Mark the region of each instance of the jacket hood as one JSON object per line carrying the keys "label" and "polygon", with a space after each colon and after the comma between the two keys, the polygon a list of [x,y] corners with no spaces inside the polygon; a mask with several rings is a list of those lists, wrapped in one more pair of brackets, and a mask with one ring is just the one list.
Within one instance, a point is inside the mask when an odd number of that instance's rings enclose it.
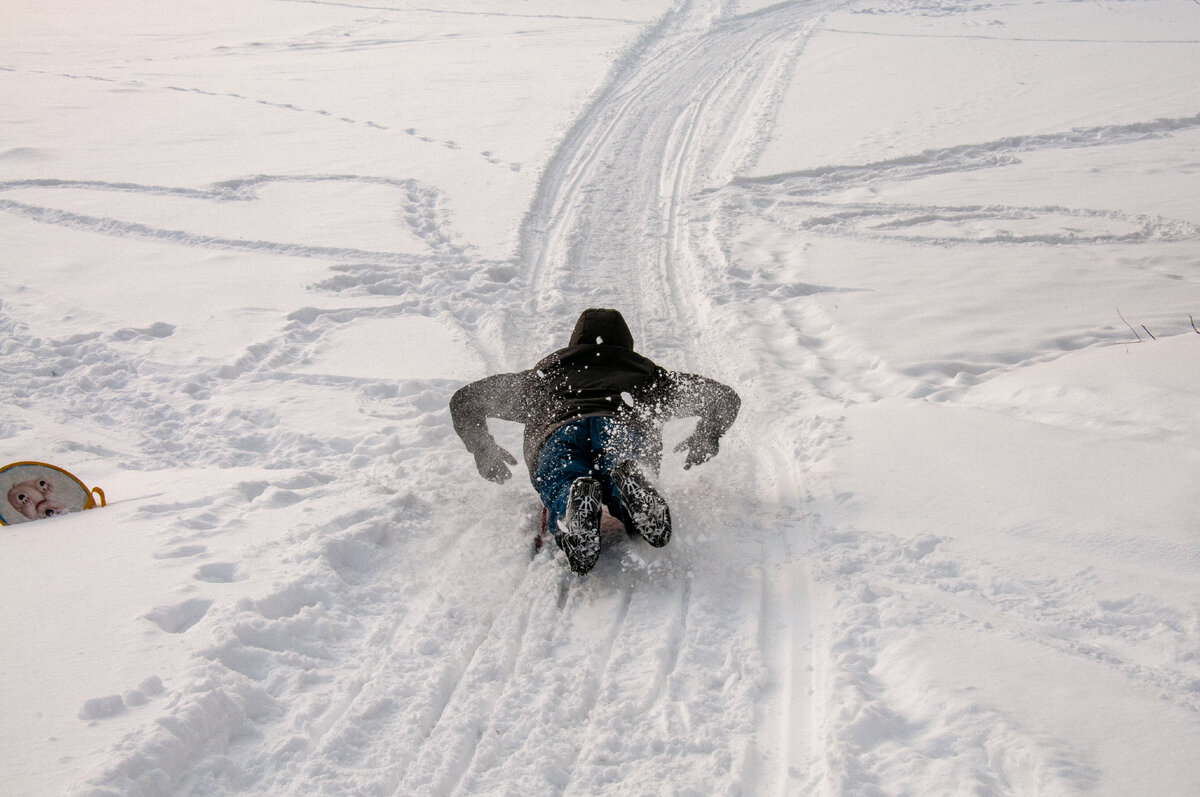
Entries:
{"label": "jacket hood", "polygon": [[569,346],[598,344],[633,349],[633,337],[621,313],[614,309],[606,309],[592,308],[582,312],[575,326],[570,339]]}

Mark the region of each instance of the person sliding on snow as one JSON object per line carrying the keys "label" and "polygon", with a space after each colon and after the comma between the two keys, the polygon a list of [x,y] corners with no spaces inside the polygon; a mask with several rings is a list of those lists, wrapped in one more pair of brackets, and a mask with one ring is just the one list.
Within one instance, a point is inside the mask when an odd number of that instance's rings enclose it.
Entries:
{"label": "person sliding on snow", "polygon": [[553,352],[527,371],[492,375],[460,388],[449,402],[454,429],[474,457],[480,475],[499,484],[510,478],[516,459],[499,445],[488,431],[486,419],[491,417],[524,424],[524,454],[532,482],[547,510],[547,525],[575,573],[587,573],[599,559],[601,506],[656,548],[667,544],[671,534],[670,508],[648,478],[658,473],[662,457],[662,426],[671,418],[699,416],[693,433],[674,450],[687,452],[685,470],[708,460],[718,452],[721,437],[735,421],[741,400],[732,388],[702,376],[665,370],[633,350],[633,337],[622,315],[614,309],[587,309],[579,317],[566,348]]}

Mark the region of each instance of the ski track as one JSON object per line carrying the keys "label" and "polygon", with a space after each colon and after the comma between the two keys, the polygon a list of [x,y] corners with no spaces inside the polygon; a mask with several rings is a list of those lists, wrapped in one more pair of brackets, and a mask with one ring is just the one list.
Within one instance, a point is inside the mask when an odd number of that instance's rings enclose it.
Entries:
{"label": "ski track", "polygon": [[[246,578],[245,566],[208,555],[224,533],[278,515],[286,539],[245,557],[286,555],[293,578],[237,603],[193,599],[147,608],[146,619],[168,634],[209,634],[156,721],[119,742],[78,794],[474,795],[479,794],[685,794],[885,793],[942,781],[960,792],[1084,793],[1098,777],[1067,740],[1034,737],[988,707],[951,701],[932,708],[889,703],[887,678],[898,678],[881,623],[964,627],[1096,662],[1186,711],[1200,711],[1189,610],[1142,602],[1095,607],[1055,579],[1017,583],[980,562],[956,560],[934,534],[915,544],[880,533],[828,528],[807,506],[805,483],[820,482],[823,454],[840,439],[839,412],[848,403],[936,390],[917,375],[888,372],[803,299],[839,287],[752,282],[731,265],[723,242],[733,218],[752,218],[808,234],[969,246],[1197,241],[1196,224],[1082,208],[887,205],[844,202],[847,189],[1013,164],[1020,153],[1049,148],[1128,145],[1200,126],[1198,116],[963,145],[896,160],[750,179],[741,175],[764,142],[772,110],[811,29],[836,2],[787,3],[737,17],[719,2],[685,0],[652,26],[622,58],[545,168],[514,264],[485,262],[457,238],[432,186],[361,175],[253,176],[201,189],[58,179],[2,182],[0,210],[29,220],[109,236],[330,261],[330,276],[311,290],[339,306],[298,308],[280,331],[224,365],[183,367],[141,359],[141,347],[174,333],[169,324],[59,341],[39,338],[0,310],[7,401],[17,416],[43,408],[143,433],[139,451],[119,453],[128,467],[259,467],[280,472],[190,503],[142,505],[138,514],[164,523],[160,558],[194,563],[195,580],[218,585]],[[571,575],[552,545],[529,559],[530,497],[468,480],[469,461],[448,429],[447,400],[457,384],[442,380],[395,381],[298,374],[322,340],[353,321],[418,314],[439,317],[468,335],[491,368],[523,367],[566,335],[580,294],[624,310],[644,351],[669,367],[692,367],[744,388],[745,409],[721,459],[687,488],[665,476],[682,531],[667,550],[615,538],[586,580]],[[403,221],[428,251],[417,254],[247,239],[56,207],[57,192],[105,193],[252,207],[262,187],[297,182],[366,183],[396,191]],[[240,405],[259,383],[280,378],[302,390],[348,391],[381,431],[360,440],[295,428],[283,410]],[[978,222],[1028,222],[1026,233],[974,235]],[[161,398],[182,392],[203,400],[185,412]],[[405,478],[405,460],[418,457],[427,465],[416,482]],[[116,456],[99,439],[66,447]],[[1055,633],[1058,624],[1090,630],[1082,639]],[[1147,645],[1175,646],[1176,652],[1147,657]],[[355,295],[389,302],[344,306]],[[207,97],[251,98],[170,86]],[[345,491],[364,508],[345,512]],[[449,540],[429,530],[461,529]]]}
{"label": "ski track", "polygon": [[732,211],[761,216],[784,228],[803,233],[848,237],[861,240],[894,240],[941,246],[972,244],[1095,244],[1200,241],[1200,227],[1190,222],[1105,210],[1056,206],[1030,207],[1008,206],[943,206],[852,202],[840,197],[844,193],[944,174],[1003,168],[1020,163],[1020,154],[1050,150],[1131,145],[1200,127],[1200,115],[1125,125],[1103,126],[1051,134],[1007,138],[987,143],[962,145],[872,164],[837,166],[760,178],[740,178],[713,192]]}
{"label": "ski track", "polygon": [[[0,71],[17,74],[34,75],[65,80],[90,81],[111,84],[127,89],[170,91],[198,95],[218,101],[232,100],[241,103],[248,103],[282,111],[314,116],[344,124],[369,128],[385,132],[392,130],[391,126],[368,120],[355,119],[322,109],[305,108],[292,103],[286,103],[253,97],[238,93],[213,91],[195,87],[156,84],[142,80],[122,79],[91,75],[50,72],[45,70],[17,70],[10,67],[0,67]],[[404,133],[425,144],[452,150],[460,150],[462,145],[452,140],[439,140],[426,135],[417,128],[412,126],[403,128]],[[505,160],[489,150],[478,154],[487,163],[518,172],[524,167],[518,162]],[[352,48],[393,46],[405,42],[393,40],[386,40],[368,43],[357,42]],[[302,47],[311,50],[337,50],[322,44],[310,44]],[[238,54],[230,48],[221,48],[226,56]],[[301,49],[300,45],[291,44],[284,48]],[[261,43],[253,48],[256,52],[262,49]],[[303,0],[290,0],[296,3]]]}

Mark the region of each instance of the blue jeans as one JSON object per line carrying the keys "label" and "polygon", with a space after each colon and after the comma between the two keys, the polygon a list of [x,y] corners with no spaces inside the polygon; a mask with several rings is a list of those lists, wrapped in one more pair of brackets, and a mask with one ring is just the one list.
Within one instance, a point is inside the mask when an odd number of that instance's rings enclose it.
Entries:
{"label": "blue jeans", "polygon": [[576,479],[587,476],[596,478],[601,486],[603,500],[611,515],[629,526],[623,506],[609,474],[621,462],[633,459],[652,473],[658,471],[653,466],[651,454],[644,438],[629,427],[613,418],[604,416],[590,416],[568,422],[553,432],[542,445],[531,480],[548,511],[547,528],[557,537],[558,523],[566,508],[570,486]]}

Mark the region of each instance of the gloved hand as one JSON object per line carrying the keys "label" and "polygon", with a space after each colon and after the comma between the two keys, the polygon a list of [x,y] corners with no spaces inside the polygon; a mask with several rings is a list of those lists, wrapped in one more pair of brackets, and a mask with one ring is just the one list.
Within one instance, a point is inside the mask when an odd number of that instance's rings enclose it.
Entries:
{"label": "gloved hand", "polygon": [[514,456],[496,443],[493,442],[474,452],[477,469],[482,477],[500,485],[512,476],[508,465],[515,465],[517,461]]}
{"label": "gloved hand", "polygon": [[719,450],[719,436],[715,436],[696,431],[674,448],[674,452],[688,451],[684,466],[685,470],[705,462],[717,454]]}

